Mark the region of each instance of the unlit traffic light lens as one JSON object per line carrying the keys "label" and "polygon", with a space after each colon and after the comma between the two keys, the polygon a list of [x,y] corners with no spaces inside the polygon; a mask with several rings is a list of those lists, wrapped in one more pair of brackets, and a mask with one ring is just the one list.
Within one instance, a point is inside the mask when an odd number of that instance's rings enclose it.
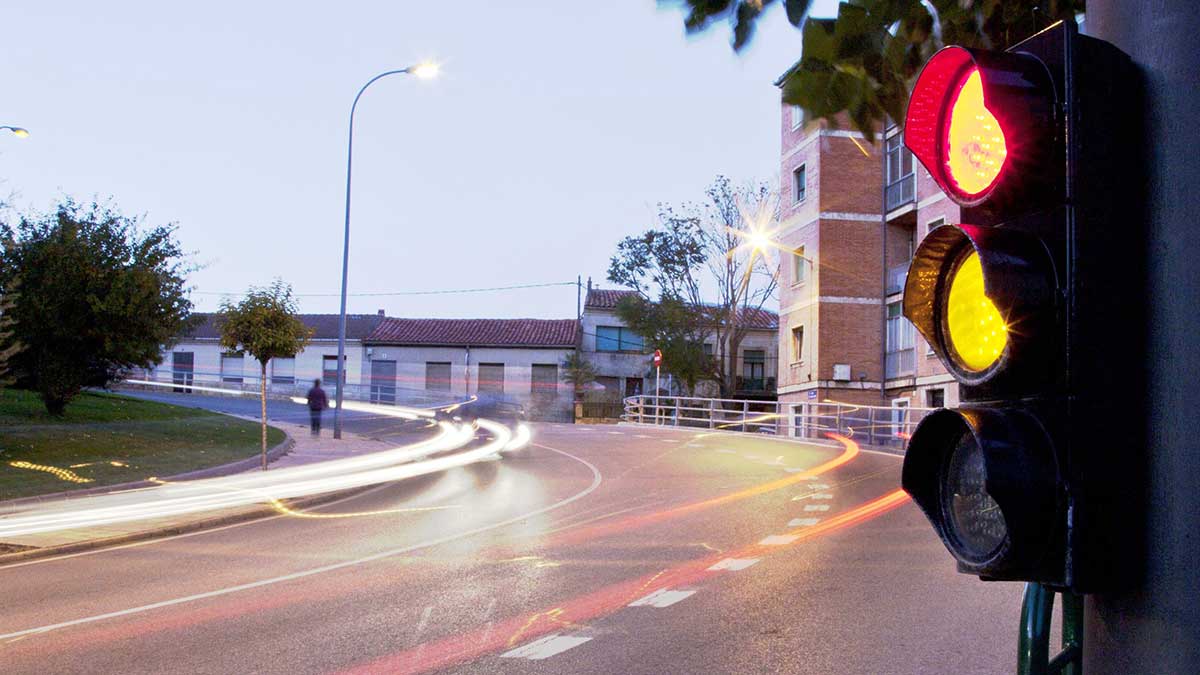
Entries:
{"label": "unlit traffic light lens", "polygon": [[953,272],[946,303],[946,323],[951,348],[960,365],[970,371],[981,372],[992,366],[1000,357],[1007,343],[1007,328],[994,303],[985,294],[983,273],[979,255],[972,249]]}
{"label": "unlit traffic light lens", "polygon": [[948,459],[943,484],[943,508],[949,522],[949,531],[960,548],[960,553],[971,560],[985,560],[991,557],[1004,542],[1008,534],[1007,524],[996,501],[986,490],[986,471],[982,449],[971,433],[965,431],[959,438]]}
{"label": "unlit traffic light lens", "polygon": [[985,105],[981,76],[978,68],[971,68],[952,98],[946,125],[946,137],[944,143],[947,174],[961,193],[969,199],[986,192],[997,180],[1004,165],[1007,154],[1005,135],[997,119]]}

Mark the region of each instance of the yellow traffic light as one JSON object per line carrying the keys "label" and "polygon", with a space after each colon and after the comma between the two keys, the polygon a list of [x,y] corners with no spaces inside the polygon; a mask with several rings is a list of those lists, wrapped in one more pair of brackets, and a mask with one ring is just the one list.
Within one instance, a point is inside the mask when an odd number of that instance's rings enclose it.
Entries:
{"label": "yellow traffic light", "polygon": [[981,372],[992,366],[1000,357],[1007,343],[1007,326],[992,300],[985,293],[983,270],[979,256],[973,249],[967,249],[968,253],[955,270],[950,282],[946,308],[946,323],[953,354],[965,369],[975,372]]}

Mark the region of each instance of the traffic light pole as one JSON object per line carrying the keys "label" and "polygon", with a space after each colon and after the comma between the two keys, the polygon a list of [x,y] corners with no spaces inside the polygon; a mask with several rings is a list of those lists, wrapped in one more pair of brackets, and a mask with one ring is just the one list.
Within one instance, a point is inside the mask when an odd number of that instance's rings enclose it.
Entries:
{"label": "traffic light pole", "polygon": [[[1144,443],[1126,450],[1141,463],[1138,489],[1125,507],[1139,519],[1144,535],[1137,552],[1142,566],[1129,589],[1087,596],[1085,613],[1084,668],[1089,675],[1141,672],[1200,672],[1200,604],[1196,598],[1196,563],[1200,558],[1200,539],[1195,532],[1196,513],[1200,513],[1200,490],[1195,481],[1200,472],[1200,413],[1200,354],[1195,337],[1200,329],[1200,245],[1196,218],[1200,210],[1200,131],[1195,112],[1200,109],[1200,52],[1195,45],[1200,33],[1200,5],[1193,0],[1161,0],[1149,4],[1135,0],[1088,0],[1085,33],[1112,43],[1131,56],[1142,75],[1143,123],[1128,130],[1114,129],[1113,134],[1133,133],[1144,153],[1139,166],[1129,167],[1129,199],[1138,200],[1146,234],[1142,240],[1130,239],[1131,259],[1146,254],[1146,326],[1119,327],[1113,336],[1113,367],[1144,374],[1145,388],[1109,393],[1145,405],[1146,431]],[[1126,352],[1117,345],[1121,332],[1143,331],[1146,346],[1144,354]]]}
{"label": "traffic light pole", "polygon": [[1054,591],[1040,583],[1027,583],[1025,591],[1021,616],[1021,629],[1019,638],[1017,675],[1044,675],[1048,673],[1062,673],[1066,675],[1081,675],[1081,647],[1083,618],[1083,604],[1081,596],[1068,592],[1062,594],[1062,651],[1051,660],[1049,656],[1049,648],[1054,597]]}

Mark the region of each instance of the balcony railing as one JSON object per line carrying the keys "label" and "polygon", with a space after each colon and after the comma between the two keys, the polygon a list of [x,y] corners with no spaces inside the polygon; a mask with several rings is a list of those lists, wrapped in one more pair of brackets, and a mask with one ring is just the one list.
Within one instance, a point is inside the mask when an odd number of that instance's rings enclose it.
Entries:
{"label": "balcony railing", "polygon": [[890,211],[915,200],[915,174],[910,174],[888,185],[885,190],[885,196],[886,210]]}
{"label": "balcony railing", "polygon": [[906,278],[911,261],[907,261],[899,265],[895,266],[888,269],[886,294],[891,295],[903,291]]}

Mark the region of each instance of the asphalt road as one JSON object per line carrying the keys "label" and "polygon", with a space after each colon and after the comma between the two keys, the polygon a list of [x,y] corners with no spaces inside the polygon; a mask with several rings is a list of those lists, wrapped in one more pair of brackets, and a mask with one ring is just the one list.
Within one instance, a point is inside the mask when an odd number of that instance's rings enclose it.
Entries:
{"label": "asphalt road", "polygon": [[900,461],[894,456],[748,436],[606,426],[537,425],[533,446],[516,455],[385,486],[317,510],[316,518],[285,515],[186,536],[0,568],[0,669],[5,673],[301,673],[356,672],[584,673],[990,673],[1011,671],[1015,664],[1021,585],[984,583],[955,573],[948,556],[914,506],[897,494]]}

